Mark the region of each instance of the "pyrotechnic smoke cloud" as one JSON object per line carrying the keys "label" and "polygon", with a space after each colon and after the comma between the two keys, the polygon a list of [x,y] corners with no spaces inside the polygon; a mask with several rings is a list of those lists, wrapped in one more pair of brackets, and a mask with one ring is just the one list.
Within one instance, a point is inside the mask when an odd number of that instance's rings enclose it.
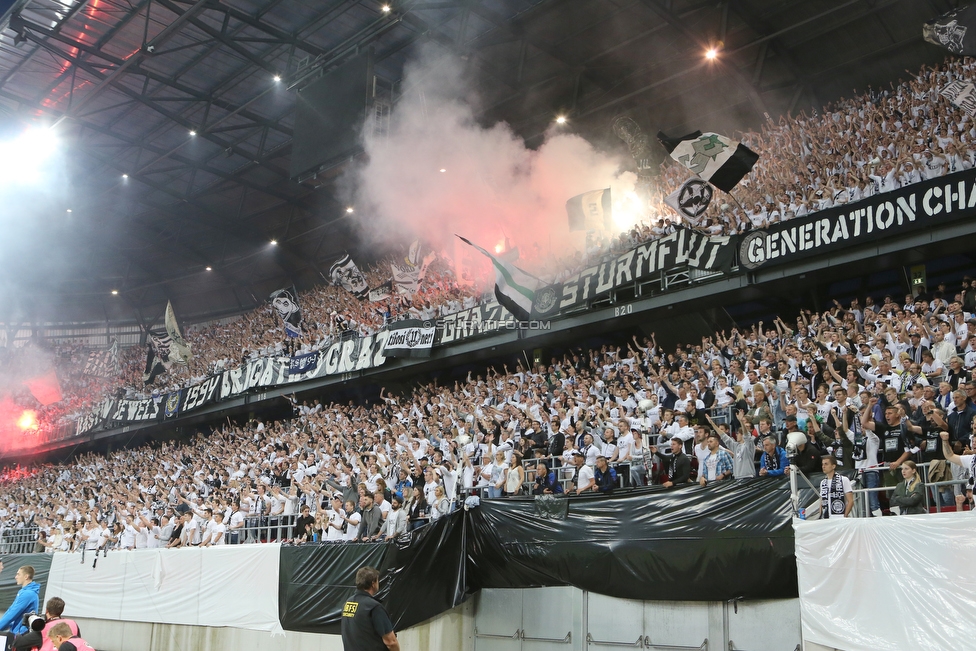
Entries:
{"label": "pyrotechnic smoke cloud", "polygon": [[[565,204],[572,195],[609,186],[618,200],[634,192],[635,174],[623,170],[628,162],[623,157],[601,152],[566,126],[552,125],[539,149],[533,150],[506,124],[481,125],[476,118],[472,89],[468,87],[461,60],[425,51],[406,69],[403,95],[394,107],[389,135],[364,135],[368,162],[357,172],[357,206],[369,207],[356,213],[367,240],[386,245],[406,244],[418,236],[437,250],[455,251],[456,232],[489,249],[505,248],[506,239],[521,250],[523,264],[530,266],[552,256],[559,257],[583,248],[583,233],[569,233]],[[617,226],[624,227],[635,223],[633,215],[617,214]]]}

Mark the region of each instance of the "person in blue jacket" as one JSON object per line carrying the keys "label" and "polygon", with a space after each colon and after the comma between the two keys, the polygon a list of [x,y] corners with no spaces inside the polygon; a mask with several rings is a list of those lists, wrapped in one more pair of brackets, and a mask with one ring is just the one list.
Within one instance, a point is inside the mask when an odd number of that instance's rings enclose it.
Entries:
{"label": "person in blue jacket", "polygon": [[785,450],[781,447],[777,446],[776,441],[773,437],[766,437],[763,442],[764,451],[760,458],[759,471],[759,476],[783,476],[788,468],[789,464]]}
{"label": "person in blue jacket", "polygon": [[[15,576],[16,583],[21,587],[12,603],[0,618],[0,630],[9,630],[18,635],[25,633],[29,630],[22,622],[24,613],[38,612],[39,606],[39,584],[33,580],[35,571],[32,566],[26,565],[19,568]],[[0,573],[3,569],[3,565],[0,561]]]}

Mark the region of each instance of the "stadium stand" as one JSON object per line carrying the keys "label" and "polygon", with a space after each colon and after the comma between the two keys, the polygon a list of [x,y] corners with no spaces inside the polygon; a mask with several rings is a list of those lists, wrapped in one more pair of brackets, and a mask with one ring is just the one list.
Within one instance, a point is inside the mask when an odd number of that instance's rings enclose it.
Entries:
{"label": "stadium stand", "polygon": [[[948,59],[938,66],[922,67],[915,76],[888,89],[872,90],[825,107],[822,113],[781,119],[779,124],[766,123],[760,131],[740,134],[741,140],[762,156],[737,190],[737,200],[714,201],[698,226],[702,231],[715,235],[747,232],[971,167],[976,163],[976,129],[968,115],[938,93],[946,83],[966,76],[976,65],[970,58]],[[485,286],[459,286],[447,261],[439,258],[412,301],[399,296],[375,303],[360,301],[336,286],[322,286],[301,294],[307,331],[298,343],[287,341],[270,307],[258,309],[236,320],[188,328],[187,337],[196,354],[189,367],[175,367],[156,387],[144,388],[142,380],[145,352],[137,346],[123,349],[122,377],[114,381],[81,375],[85,355],[74,346],[54,343],[65,395],[63,402],[39,409],[40,422],[48,429],[56,429],[74,421],[107,395],[122,394],[134,398],[163,393],[198,382],[214,371],[233,368],[250,358],[292,352],[308,352],[324,348],[348,330],[363,335],[375,333],[388,323],[404,318],[429,318],[462,310],[486,299]],[[586,250],[559,257],[533,258],[529,252],[519,262],[549,280],[565,278],[598,260],[674,231],[674,213],[661,201],[651,206],[644,222],[613,237],[588,239]],[[670,160],[661,166],[658,197],[663,197],[675,189],[689,176],[686,169]],[[371,286],[385,283],[389,260],[380,261],[365,273]],[[37,406],[25,395],[23,406]]]}
{"label": "stadium stand", "polygon": [[[275,540],[377,540],[420,526],[455,509],[471,493],[490,498],[533,493],[608,492],[627,486],[784,475],[788,432],[806,432],[809,449],[796,463],[807,476],[819,472],[821,455],[832,455],[843,469],[860,471],[864,487],[899,484],[894,472],[909,460],[923,467],[941,461],[944,476],[924,499],[937,508],[969,509],[967,469],[954,464],[947,468],[938,432],[948,428],[959,451],[970,445],[976,388],[969,375],[976,366],[976,294],[967,280],[951,291],[875,303],[870,297],[817,314],[805,310],[789,325],[784,318],[726,332],[667,351],[652,338],[589,350],[574,348],[538,367],[490,368],[450,387],[428,382],[403,395],[381,394],[367,403],[295,404],[292,419],[222,426],[185,442],[142,446],[101,455],[89,454],[67,463],[7,471],[0,492],[4,530],[29,530],[30,535],[8,541],[9,548],[66,551],[111,547],[124,549]],[[674,438],[690,461],[687,474],[676,467],[669,443]],[[868,511],[879,516],[889,500],[874,492]],[[719,446],[710,446],[706,437],[714,430],[721,438]]]}

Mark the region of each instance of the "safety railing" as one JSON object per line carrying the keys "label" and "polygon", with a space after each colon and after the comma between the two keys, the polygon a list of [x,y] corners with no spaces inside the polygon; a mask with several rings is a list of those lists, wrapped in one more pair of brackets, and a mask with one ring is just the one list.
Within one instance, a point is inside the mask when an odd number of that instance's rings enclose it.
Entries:
{"label": "safety railing", "polygon": [[[871,494],[888,493],[896,490],[898,485],[869,487],[863,486],[864,477],[865,473],[874,472],[878,474],[878,481],[882,484],[884,474],[890,471],[890,464],[881,464],[872,468],[859,470],[856,480],[858,487],[851,489],[854,496],[854,507],[851,513],[851,517],[870,517],[872,512],[871,505]],[[924,508],[926,513],[930,512],[934,502],[937,511],[947,507],[959,507],[955,504],[943,505],[942,500],[942,489],[970,483],[968,479],[957,479],[934,482],[928,481],[930,462],[924,462],[916,465],[924,489]],[[795,466],[790,469],[809,486],[818,496],[814,504],[819,506],[819,489],[801,472],[796,470]],[[794,480],[792,487],[794,505],[799,506],[798,489]],[[974,508],[971,502],[969,508]]]}
{"label": "safety railing", "polygon": [[0,554],[20,554],[33,553],[38,539],[38,527],[25,527],[27,528],[3,529],[0,533]]}
{"label": "safety railing", "polygon": [[250,544],[262,542],[270,542],[292,540],[302,533],[294,531],[298,514],[288,515],[249,515],[245,516],[243,527],[236,529],[227,529],[228,544]]}

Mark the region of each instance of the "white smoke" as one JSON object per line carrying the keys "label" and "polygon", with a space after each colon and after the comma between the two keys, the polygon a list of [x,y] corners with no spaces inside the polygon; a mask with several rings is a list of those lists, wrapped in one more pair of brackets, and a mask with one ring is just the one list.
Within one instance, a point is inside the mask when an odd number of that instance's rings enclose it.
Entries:
{"label": "white smoke", "polygon": [[635,216],[619,209],[633,194],[636,176],[624,170],[627,158],[598,151],[587,141],[571,132],[571,125],[552,125],[538,150],[529,149],[507,123],[483,125],[478,122],[461,61],[427,51],[406,67],[403,87],[405,91],[393,110],[389,135],[372,136],[368,129],[364,139],[368,162],[358,172],[356,184],[358,222],[368,240],[386,245],[405,245],[417,236],[439,251],[456,251],[455,232],[488,249],[497,251],[518,245],[523,264],[531,267],[583,248],[584,234],[569,232],[565,204],[569,198],[587,191],[610,187],[614,196],[616,225],[621,229],[635,224]]}

